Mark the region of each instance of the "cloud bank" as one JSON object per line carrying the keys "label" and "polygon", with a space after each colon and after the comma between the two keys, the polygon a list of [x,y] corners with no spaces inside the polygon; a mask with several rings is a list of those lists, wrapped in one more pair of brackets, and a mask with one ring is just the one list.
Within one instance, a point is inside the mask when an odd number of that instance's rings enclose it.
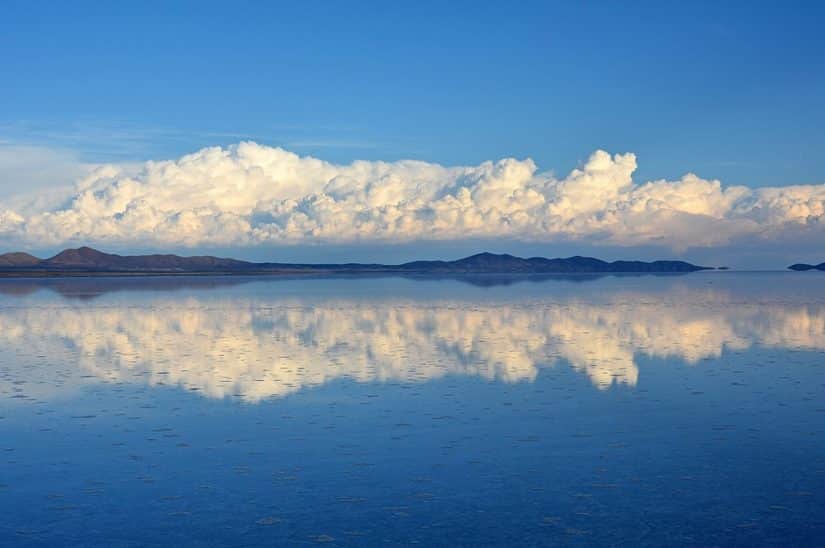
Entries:
{"label": "cloud bank", "polygon": [[173,161],[147,162],[139,166],[101,165],[78,183],[74,192],[58,206],[24,211],[0,204],[0,238],[36,245],[54,245],[72,242],[177,246],[325,243],[386,243],[477,238],[543,242],[580,241],[621,246],[660,245],[676,249],[722,246],[741,240],[779,243],[805,237],[825,236],[825,184],[758,188],[727,186],[689,174],[675,181],[634,182],[632,176],[637,166],[635,155],[595,151],[584,165],[561,178],[539,171],[532,160],[504,159],[475,166],[451,167],[418,161],[360,161],[339,165],[246,141],[232,146],[207,148]]}

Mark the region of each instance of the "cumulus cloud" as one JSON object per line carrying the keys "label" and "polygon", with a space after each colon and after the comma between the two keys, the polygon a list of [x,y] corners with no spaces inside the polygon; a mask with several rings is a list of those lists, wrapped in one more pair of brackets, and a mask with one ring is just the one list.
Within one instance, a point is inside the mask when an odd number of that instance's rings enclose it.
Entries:
{"label": "cumulus cloud", "polygon": [[804,233],[825,233],[825,184],[751,189],[744,186],[728,186],[690,174],[675,181],[634,182],[636,155],[595,151],[585,163],[562,179],[540,171],[532,160],[503,159],[474,166],[450,167],[418,161],[361,161],[340,165],[249,142],[224,148],[210,147],[173,161],[148,162],[138,167],[100,166],[81,180],[65,205],[26,212],[0,206],[0,236],[36,244],[57,244],[71,241],[152,244],[162,246],[289,244],[300,243],[407,242],[420,240],[509,239],[532,242],[579,241],[617,245],[664,245],[676,249],[697,246],[721,246],[745,237],[777,242]]}

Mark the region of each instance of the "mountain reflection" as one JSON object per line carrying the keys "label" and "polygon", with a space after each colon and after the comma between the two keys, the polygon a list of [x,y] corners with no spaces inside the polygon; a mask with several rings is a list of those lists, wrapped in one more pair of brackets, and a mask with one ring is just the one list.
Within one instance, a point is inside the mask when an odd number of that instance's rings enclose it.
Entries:
{"label": "mountain reflection", "polygon": [[514,302],[421,301],[413,299],[281,299],[166,297],[132,306],[88,306],[49,301],[30,306],[0,308],[0,395],[42,399],[78,384],[93,382],[175,385],[215,398],[237,397],[249,402],[285,395],[342,378],[363,382],[393,382],[418,383],[450,375],[474,376],[506,383],[533,381],[542,368],[568,366],[585,375],[601,391],[616,385],[635,386],[639,379],[638,357],[676,358],[692,363],[756,345],[789,349],[825,349],[825,308],[813,305],[738,302],[723,292],[683,290],[654,298],[646,294],[618,293],[603,302],[590,302],[571,297]]}

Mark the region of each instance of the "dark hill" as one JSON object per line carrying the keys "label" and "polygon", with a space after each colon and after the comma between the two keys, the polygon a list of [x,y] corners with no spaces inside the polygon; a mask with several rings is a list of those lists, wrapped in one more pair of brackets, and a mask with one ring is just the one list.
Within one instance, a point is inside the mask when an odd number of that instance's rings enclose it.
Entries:
{"label": "dark hill", "polygon": [[0,267],[25,267],[39,264],[41,260],[29,254],[21,252],[11,252],[13,253],[0,254]]}
{"label": "dark hill", "polygon": [[497,273],[508,272],[535,272],[530,262],[524,259],[505,254],[499,255],[485,252],[453,261],[415,261],[398,265],[399,269],[407,271],[457,272],[493,272]]}
{"label": "dark hill", "polygon": [[801,263],[794,264],[788,267],[790,270],[801,271],[817,270],[821,271],[825,271],[825,262],[824,262],[817,265],[813,265]]}
{"label": "dark hill", "polygon": [[399,268],[406,270],[444,272],[490,273],[611,273],[625,272],[629,273],[648,272],[689,272],[708,269],[681,261],[656,261],[652,262],[632,261],[623,261],[607,262],[599,259],[579,256],[549,259],[540,257],[525,259],[505,254],[480,253],[466,258],[453,261],[417,261],[400,265]]}
{"label": "dark hill", "polygon": [[75,269],[96,269],[130,271],[153,270],[181,270],[185,271],[196,270],[214,270],[250,267],[253,263],[235,260],[205,256],[184,257],[168,254],[164,255],[154,254],[150,255],[126,256],[105,253],[88,247],[82,247],[77,249],[67,249],[52,257],[41,262],[41,266],[52,269],[68,268]]}
{"label": "dark hill", "polygon": [[87,247],[67,249],[50,258],[42,260],[24,253],[11,253],[0,256],[0,272],[11,274],[23,271],[48,275],[87,273],[159,274],[168,273],[312,273],[374,273],[391,272],[425,274],[530,274],[688,272],[707,269],[682,261],[623,261],[607,262],[594,258],[580,256],[550,259],[539,257],[525,259],[506,254],[481,253],[453,261],[417,261],[396,265],[350,263],[335,264],[258,263],[208,256],[183,257],[170,254],[135,255],[129,256],[106,253]]}

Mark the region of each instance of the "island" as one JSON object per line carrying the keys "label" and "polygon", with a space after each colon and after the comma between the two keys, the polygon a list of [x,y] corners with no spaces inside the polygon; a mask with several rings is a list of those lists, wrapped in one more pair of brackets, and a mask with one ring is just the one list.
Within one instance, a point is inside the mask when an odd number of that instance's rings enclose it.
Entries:
{"label": "island", "polygon": [[810,271],[812,270],[825,271],[825,262],[815,265],[808,264],[802,263],[797,263],[789,266],[788,269],[796,271]]}
{"label": "island", "polygon": [[555,274],[592,273],[684,273],[713,269],[678,260],[636,261],[617,261],[609,262],[594,258],[578,256],[551,259],[540,257],[522,258],[507,254],[480,253],[454,261],[429,260],[408,262],[396,265],[352,263],[334,264],[255,262],[209,256],[180,256],[171,254],[123,255],[107,253],[88,247],[65,250],[50,258],[41,259],[27,253],[15,252],[0,255],[0,276],[155,275],[206,274],[332,274],[336,273],[355,274],[391,273],[453,275],[472,274]]}

